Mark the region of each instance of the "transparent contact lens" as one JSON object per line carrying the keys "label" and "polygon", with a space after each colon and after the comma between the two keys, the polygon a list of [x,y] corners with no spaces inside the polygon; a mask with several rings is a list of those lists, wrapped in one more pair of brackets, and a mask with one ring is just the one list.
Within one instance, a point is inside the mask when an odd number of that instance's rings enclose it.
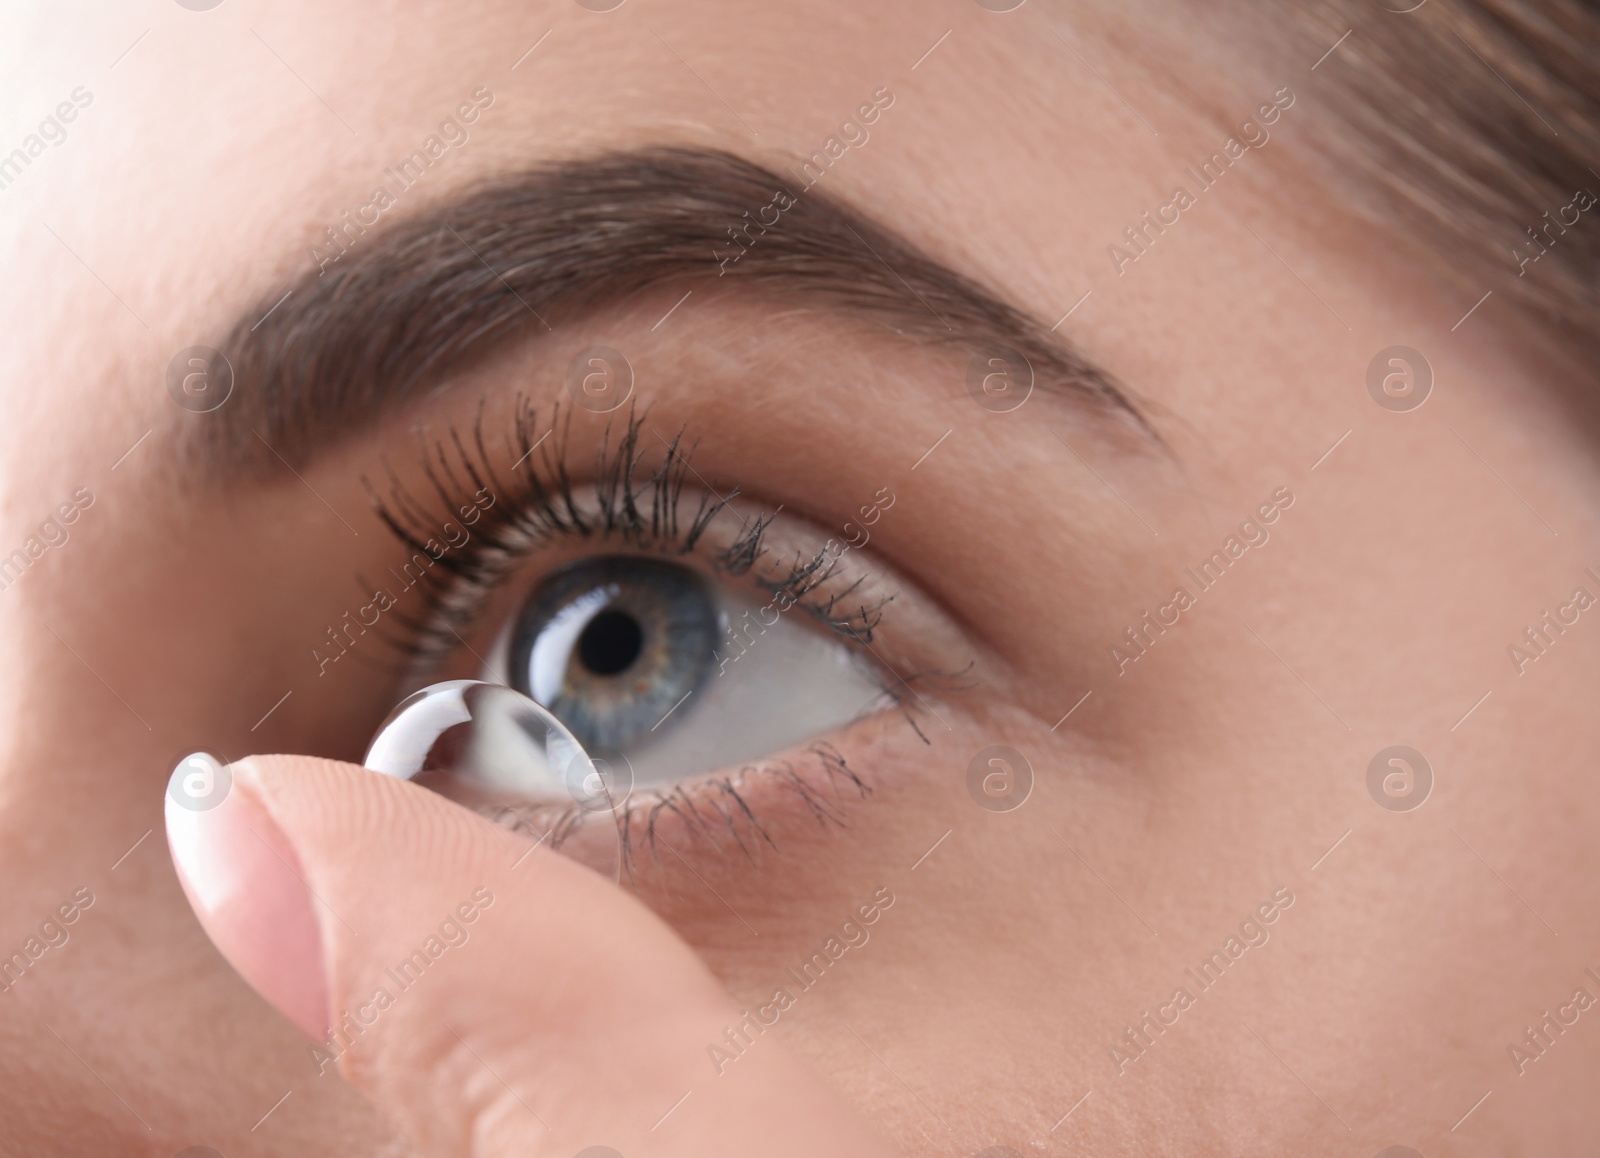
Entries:
{"label": "transparent contact lens", "polygon": [[527,696],[507,686],[468,680],[454,680],[428,686],[404,699],[377,730],[363,761],[368,769],[418,783],[556,849],[613,880],[620,879],[621,859],[618,814],[632,788],[630,771],[591,757],[558,718]]}

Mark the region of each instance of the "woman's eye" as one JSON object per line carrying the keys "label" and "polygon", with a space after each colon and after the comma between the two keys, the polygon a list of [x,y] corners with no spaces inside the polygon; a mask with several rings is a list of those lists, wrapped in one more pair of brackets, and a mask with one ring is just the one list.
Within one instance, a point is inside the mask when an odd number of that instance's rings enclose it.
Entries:
{"label": "woman's eye", "polygon": [[651,557],[619,554],[591,558],[560,569],[538,583],[499,635],[482,678],[511,685],[555,714],[593,755],[626,758],[638,787],[647,787],[757,759],[824,734],[891,702],[882,683],[852,649],[814,629],[790,603],[753,601],[687,566]]}

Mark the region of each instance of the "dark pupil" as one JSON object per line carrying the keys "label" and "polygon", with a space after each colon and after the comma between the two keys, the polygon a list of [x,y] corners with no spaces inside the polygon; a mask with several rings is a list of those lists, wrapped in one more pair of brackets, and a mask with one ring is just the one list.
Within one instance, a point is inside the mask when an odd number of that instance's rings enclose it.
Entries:
{"label": "dark pupil", "polygon": [[625,612],[614,610],[605,610],[593,618],[581,633],[577,645],[578,658],[586,668],[597,675],[615,675],[627,669],[638,657],[642,649],[643,635],[637,620]]}

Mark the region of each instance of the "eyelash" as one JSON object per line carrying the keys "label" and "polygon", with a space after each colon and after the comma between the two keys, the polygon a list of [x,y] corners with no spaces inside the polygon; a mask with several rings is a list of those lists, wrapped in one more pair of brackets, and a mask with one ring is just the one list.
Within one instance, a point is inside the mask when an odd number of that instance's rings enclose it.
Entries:
{"label": "eyelash", "polygon": [[[487,450],[482,405],[468,440],[452,425],[444,439],[423,446],[422,472],[445,511],[465,510],[458,498],[470,488],[495,500],[472,525],[470,536],[456,551],[428,552],[443,521],[389,469],[387,497],[364,480],[379,518],[405,546],[434,560],[415,585],[425,609],[421,617],[393,616],[403,634],[389,639],[410,666],[433,664],[463,645],[462,636],[500,584],[542,548],[561,541],[610,542],[672,558],[701,552],[712,572],[747,581],[770,597],[802,610],[854,647],[870,645],[892,594],[874,602],[847,603],[865,578],[841,581],[839,560],[824,549],[757,575],[757,565],[771,554],[762,544],[774,515],[755,514],[731,543],[710,551],[702,543],[711,521],[741,494],[737,486],[723,497],[701,490],[692,514],[685,518],[684,497],[694,445],[685,446],[682,429],[668,443],[660,465],[644,473],[638,439],[648,417],[630,407],[625,427],[614,444],[608,424],[597,452],[590,500],[566,467],[571,422],[553,406],[550,425],[540,436],[536,411],[520,397],[506,446],[516,470],[510,485],[503,484]],[[648,799],[618,812],[624,864],[632,875],[637,851],[645,847],[658,864],[658,823],[669,815],[682,822],[690,836],[722,849],[719,830],[749,858],[757,845],[775,843],[741,795],[740,784],[751,774],[772,779],[794,793],[820,824],[845,825],[840,805],[847,792],[864,799],[872,790],[832,745],[817,741],[804,750],[807,766],[769,760],[725,774],[649,792]],[[556,848],[589,817],[576,807],[501,807],[488,815],[508,827],[549,833]],[[914,681],[946,682],[936,672],[882,680],[883,689],[925,744],[929,741],[914,717]]]}
{"label": "eyelash", "polygon": [[[864,800],[873,790],[830,743],[816,742],[803,753],[821,771],[822,786],[789,761],[770,761],[697,782],[692,790],[681,785],[651,791],[646,805],[622,807],[616,814],[623,866],[632,879],[640,850],[648,849],[652,863],[659,867],[660,822],[667,813],[682,822],[691,839],[705,840],[720,853],[725,850],[721,839],[729,839],[746,858],[754,862],[758,843],[776,849],[776,843],[740,793],[740,784],[746,776],[759,775],[779,783],[797,797],[819,824],[845,828],[846,820],[840,803],[847,791]],[[548,836],[556,849],[594,815],[576,806],[506,806],[489,811],[487,817],[513,830]]]}
{"label": "eyelash", "polygon": [[460,632],[475,621],[488,597],[533,554],[559,540],[610,542],[675,559],[701,551],[715,574],[748,581],[770,598],[798,607],[851,644],[869,645],[892,595],[850,608],[847,602],[864,580],[862,576],[834,591],[840,563],[824,549],[762,575],[755,573],[757,564],[770,554],[762,544],[774,515],[759,514],[746,521],[744,531],[725,547],[705,553],[700,544],[711,521],[742,493],[737,486],[722,498],[702,491],[687,523],[680,517],[694,446],[685,448],[681,429],[668,443],[661,464],[643,476],[639,437],[648,416],[630,408],[624,431],[614,445],[608,424],[597,452],[592,484],[594,510],[587,510],[566,464],[570,426],[553,407],[550,427],[536,439],[537,414],[523,398],[506,444],[518,472],[508,487],[501,482],[487,451],[481,406],[468,443],[452,425],[446,439],[424,447],[423,470],[439,501],[452,512],[467,489],[460,476],[495,501],[481,513],[461,550],[436,556],[427,549],[442,522],[389,470],[389,496],[379,496],[368,480],[364,480],[379,518],[410,551],[427,554],[441,570],[425,569],[415,586],[426,610],[422,618],[398,616],[404,634],[392,641],[411,665],[435,662],[461,645]]}

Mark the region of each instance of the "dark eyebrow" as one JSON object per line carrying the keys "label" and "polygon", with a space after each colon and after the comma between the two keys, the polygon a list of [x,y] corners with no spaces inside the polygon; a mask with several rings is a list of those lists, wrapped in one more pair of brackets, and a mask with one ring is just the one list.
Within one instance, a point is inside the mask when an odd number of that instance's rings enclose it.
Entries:
{"label": "dark eyebrow", "polygon": [[1038,388],[1064,392],[1148,431],[1126,395],[1109,376],[1034,318],[838,200],[726,151],[657,147],[552,163],[489,180],[392,224],[366,229],[352,222],[320,243],[304,276],[270,290],[236,322],[222,347],[235,372],[235,395],[209,421],[209,459],[229,475],[247,473],[280,455],[297,466],[383,420],[446,376],[466,368],[514,339],[533,336],[644,291],[705,281],[804,299],[886,327],[905,339],[993,352],[1008,348],[1028,359]]}

